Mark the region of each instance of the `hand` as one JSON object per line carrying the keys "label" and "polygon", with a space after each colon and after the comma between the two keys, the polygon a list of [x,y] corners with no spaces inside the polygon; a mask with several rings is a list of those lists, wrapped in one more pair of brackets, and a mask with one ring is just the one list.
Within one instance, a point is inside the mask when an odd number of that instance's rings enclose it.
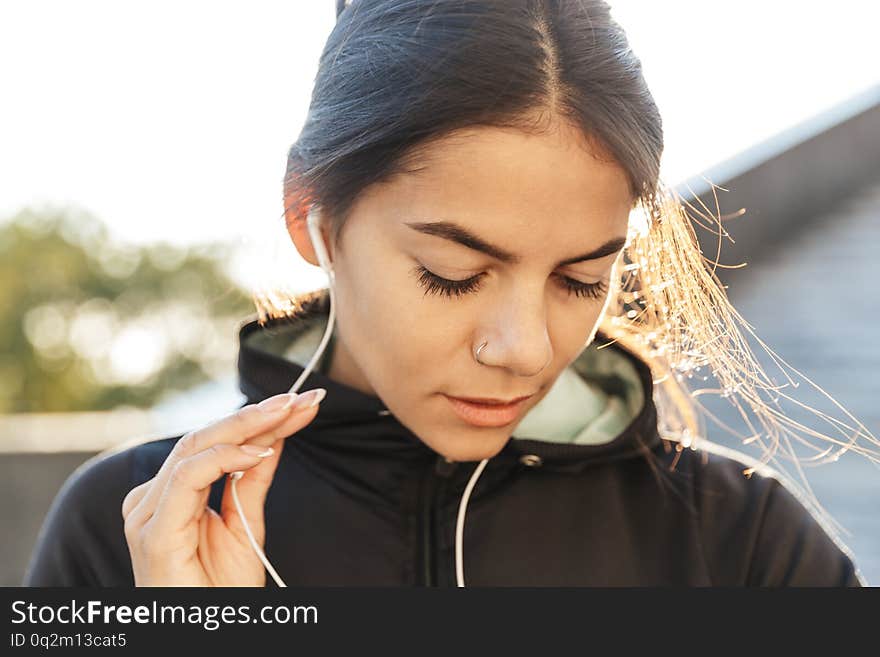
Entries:
{"label": "hand", "polygon": [[[181,437],[154,477],[129,491],[122,504],[126,540],[129,548],[136,586],[266,586],[265,567],[251,545],[232,498],[230,480],[226,484],[219,514],[207,505],[211,485],[226,472],[245,471],[237,483],[238,497],[255,541],[263,548],[265,539],[264,502],[278,464],[285,440],[313,420],[319,405],[308,407],[313,400],[320,402],[326,391],[318,389],[297,395],[284,394],[269,398],[260,404],[251,404],[215,422]],[[303,404],[304,408],[282,408],[292,398]]]}

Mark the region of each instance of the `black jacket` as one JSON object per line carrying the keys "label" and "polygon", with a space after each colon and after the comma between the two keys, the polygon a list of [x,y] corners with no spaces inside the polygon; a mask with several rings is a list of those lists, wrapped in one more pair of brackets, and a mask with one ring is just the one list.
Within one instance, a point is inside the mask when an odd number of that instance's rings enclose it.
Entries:
{"label": "black jacket", "polygon": [[[744,462],[704,441],[679,451],[658,433],[651,374],[646,364],[619,344],[597,350],[607,339],[601,333],[516,429],[502,451],[489,461],[470,496],[463,539],[463,564],[467,586],[683,586],[780,585],[864,586],[848,549],[771,473],[743,476]],[[323,372],[327,357],[301,388],[325,387],[328,393],[315,420],[286,442],[266,503],[266,555],[288,586],[334,585],[455,586],[455,525],[460,499],[477,462],[449,463],[422,442],[386,410],[380,399],[331,380]],[[48,513],[23,582],[25,586],[133,586],[120,503],[128,491],[156,474],[178,436],[97,455],[69,476]],[[251,403],[288,390],[305,367],[327,321],[326,305],[305,310],[295,319],[272,320],[262,327],[253,317],[239,327],[239,386]],[[219,512],[225,476],[214,483],[208,503]]]}

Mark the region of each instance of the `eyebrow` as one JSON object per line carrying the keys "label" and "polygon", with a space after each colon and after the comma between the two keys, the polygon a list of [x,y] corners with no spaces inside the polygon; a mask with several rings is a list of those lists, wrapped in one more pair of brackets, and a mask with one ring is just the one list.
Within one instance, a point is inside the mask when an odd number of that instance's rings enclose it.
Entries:
{"label": "eyebrow", "polygon": [[[459,225],[449,221],[437,221],[435,222],[404,222],[408,227],[419,232],[452,241],[488,255],[506,264],[515,264],[521,262],[521,256],[514,255],[499,247],[491,244]],[[626,245],[626,236],[611,239],[597,248],[584,254],[560,261],[555,267],[559,267],[586,261],[599,259],[617,252]]]}

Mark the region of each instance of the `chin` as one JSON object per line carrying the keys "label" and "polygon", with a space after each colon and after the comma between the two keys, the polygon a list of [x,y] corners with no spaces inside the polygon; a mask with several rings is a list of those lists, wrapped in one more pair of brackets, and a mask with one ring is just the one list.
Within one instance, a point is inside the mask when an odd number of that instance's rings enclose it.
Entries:
{"label": "chin", "polygon": [[478,441],[480,438],[472,439],[465,444],[452,446],[453,445],[440,445],[431,448],[449,460],[459,462],[476,461],[480,461],[494,457],[501,452],[507,442],[509,437],[502,438],[504,439]]}

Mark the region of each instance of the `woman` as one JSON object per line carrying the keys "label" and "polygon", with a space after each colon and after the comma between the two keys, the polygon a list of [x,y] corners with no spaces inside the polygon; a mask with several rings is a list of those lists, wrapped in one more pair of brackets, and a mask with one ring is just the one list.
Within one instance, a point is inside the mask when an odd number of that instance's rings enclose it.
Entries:
{"label": "woman", "polygon": [[[747,400],[766,431],[750,440],[779,444],[778,418],[760,403],[760,387],[719,284],[704,264],[685,214],[658,180],[663,141],[661,119],[624,33],[598,0],[359,0],[337,7],[338,20],[322,55],[306,124],[290,152],[284,187],[286,227],[303,259],[321,265],[306,217],[320,215],[339,326],[315,372],[306,366],[332,322],[329,289],[282,304],[274,294],[257,298],[259,314],[240,326],[239,376],[248,403],[239,411],[186,435],[151,442],[92,459],[70,478],[53,505],[25,581],[26,585],[265,586],[267,568],[278,585],[689,585],[864,585],[847,549],[772,472],[719,453],[705,440],[686,381],[701,367],[711,368],[727,398]],[[302,395],[286,393],[305,374]]]}

